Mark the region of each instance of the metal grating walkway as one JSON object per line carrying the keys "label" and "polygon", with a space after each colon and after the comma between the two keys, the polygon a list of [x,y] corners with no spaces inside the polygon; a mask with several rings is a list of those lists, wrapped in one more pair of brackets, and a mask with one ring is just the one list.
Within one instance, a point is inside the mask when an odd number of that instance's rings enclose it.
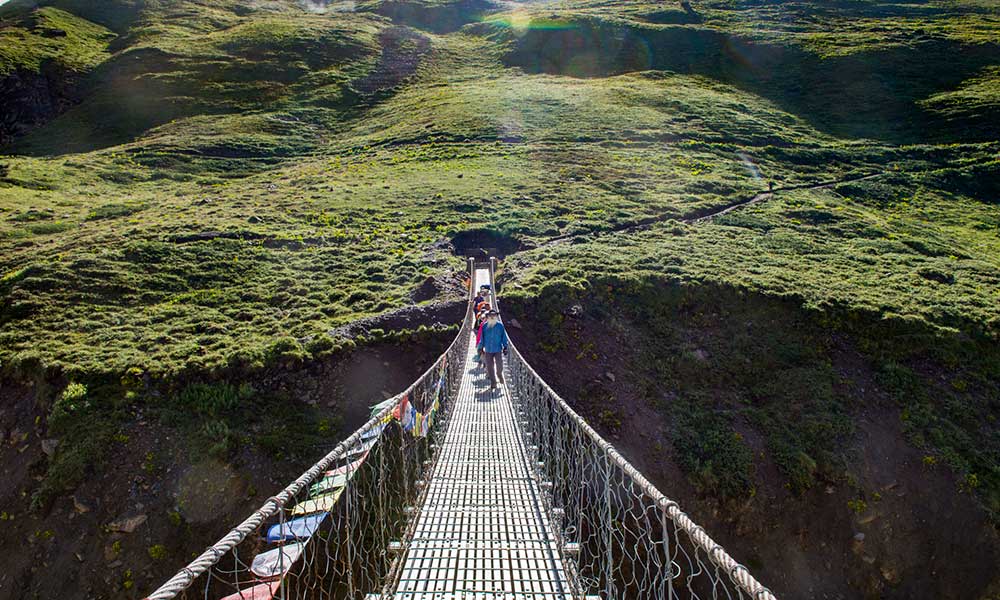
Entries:
{"label": "metal grating walkway", "polygon": [[[408,549],[394,598],[398,600],[572,599],[572,595],[541,499],[539,483],[533,477],[519,425],[505,385],[491,393],[485,368],[475,361],[475,337],[469,341],[466,369],[431,479]],[[489,281],[489,270],[476,271],[476,286]]]}

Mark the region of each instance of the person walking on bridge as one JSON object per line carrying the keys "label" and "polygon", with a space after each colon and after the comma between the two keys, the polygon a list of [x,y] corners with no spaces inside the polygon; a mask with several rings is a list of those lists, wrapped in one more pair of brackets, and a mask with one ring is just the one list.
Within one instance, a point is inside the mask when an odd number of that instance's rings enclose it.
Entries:
{"label": "person walking on bridge", "polygon": [[502,355],[508,352],[509,341],[508,336],[503,324],[499,322],[499,313],[494,309],[488,312],[487,319],[482,328],[482,332],[477,342],[477,351],[481,351],[485,360],[487,372],[491,383],[490,389],[494,391],[497,387],[497,382],[504,383],[503,372],[503,362]]}
{"label": "person walking on bridge", "polygon": [[474,311],[478,314],[479,310],[483,303],[487,302],[489,298],[488,292],[487,292],[484,287],[478,291],[476,296],[473,301]]}

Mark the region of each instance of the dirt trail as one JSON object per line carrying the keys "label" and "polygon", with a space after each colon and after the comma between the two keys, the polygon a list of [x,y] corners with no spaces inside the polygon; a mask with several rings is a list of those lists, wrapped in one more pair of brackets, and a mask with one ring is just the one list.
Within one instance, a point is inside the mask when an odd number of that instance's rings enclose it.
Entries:
{"label": "dirt trail", "polygon": [[761,192],[750,198],[736,201],[721,209],[717,209],[704,215],[682,219],[683,222],[693,224],[708,221],[742,207],[755,204],[771,198],[775,193],[784,191],[822,189],[841,184],[872,179],[883,176],[884,172],[873,173],[873,174],[854,176],[812,184],[801,184],[774,188],[766,192]]}
{"label": "dirt trail", "polygon": [[[768,191],[758,193],[751,197],[735,200],[721,208],[714,208],[709,212],[681,218],[680,222],[691,224],[706,222],[740,208],[759,203],[772,198],[776,193],[797,190],[803,190],[822,189],[841,184],[872,179],[884,176],[886,172],[879,172],[863,175],[857,175],[813,183],[776,187]],[[593,238],[620,233],[629,233],[647,229],[652,225],[675,218],[664,214],[647,217],[612,229],[586,234]],[[541,247],[559,244],[580,236],[575,234],[557,236],[542,244]]]}

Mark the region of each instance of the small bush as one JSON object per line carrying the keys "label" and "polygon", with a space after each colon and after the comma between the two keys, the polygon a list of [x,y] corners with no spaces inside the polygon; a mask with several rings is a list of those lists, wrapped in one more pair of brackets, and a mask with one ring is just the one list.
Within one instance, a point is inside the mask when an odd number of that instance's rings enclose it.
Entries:
{"label": "small bush", "polygon": [[238,439],[235,433],[226,421],[220,420],[206,421],[200,430],[200,434],[204,439],[208,441],[208,453],[218,458],[222,458],[227,454],[236,446]]}
{"label": "small bush", "polygon": [[64,232],[73,228],[73,224],[62,221],[54,221],[52,222],[43,222],[35,223],[29,226],[28,229],[33,235],[46,235]]}
{"label": "small bush", "polygon": [[622,423],[619,415],[615,410],[605,409],[600,412],[598,416],[598,420],[601,425],[609,431],[616,432],[620,430]]}
{"label": "small bush", "polygon": [[315,358],[327,355],[333,353],[337,347],[335,340],[326,334],[320,334],[309,340],[305,346],[306,351]]}
{"label": "small bush", "polygon": [[91,407],[87,397],[88,390],[85,384],[70,382],[56,402],[48,421],[51,430],[55,433],[63,431],[75,415],[79,415]]}
{"label": "small bush", "polygon": [[236,409],[242,401],[250,399],[254,393],[252,386],[246,383],[236,386],[229,384],[222,384],[212,385],[200,383],[187,385],[179,395],[178,400],[180,405],[200,416],[213,419]]}
{"label": "small bush", "polygon": [[304,361],[307,357],[305,350],[302,346],[296,339],[289,336],[285,336],[277,339],[269,346],[266,353],[268,362],[290,361]]}
{"label": "small bush", "polygon": [[136,213],[142,211],[145,207],[141,205],[131,205],[116,203],[111,203],[96,208],[87,215],[86,220],[90,221],[128,216]]}

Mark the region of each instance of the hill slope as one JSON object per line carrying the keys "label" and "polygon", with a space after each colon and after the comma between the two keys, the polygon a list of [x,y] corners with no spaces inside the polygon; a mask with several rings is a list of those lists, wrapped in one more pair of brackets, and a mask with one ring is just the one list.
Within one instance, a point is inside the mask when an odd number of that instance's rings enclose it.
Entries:
{"label": "hill slope", "polygon": [[[320,411],[295,399],[319,397],[316,371],[337,373],[411,337],[430,355],[450,333],[464,250],[488,245],[505,254],[505,292],[547,319],[562,314],[555,304],[605,302],[603,286],[628,290],[616,311],[638,320],[670,319],[677,306],[643,301],[671,289],[732,289],[810,318],[862,347],[858,358],[903,400],[881,406],[901,426],[879,435],[945,466],[935,483],[961,496],[967,522],[995,524],[999,513],[997,342],[1000,325],[1000,10],[989,0],[835,1],[701,0],[689,5],[642,1],[492,2],[485,0],[248,1],[228,0],[14,0],[0,8],[0,215],[0,361],[11,400],[1,407],[7,454],[23,456],[3,496],[18,524],[0,543],[12,547],[29,535],[37,560],[70,559],[87,527],[67,520],[97,480],[113,481],[102,460],[123,448],[140,457],[157,436],[175,436],[184,450],[212,440],[215,459],[237,473],[258,465],[275,445],[239,428],[287,428],[337,418],[346,429],[356,407],[387,390],[357,387]],[[843,407],[874,401],[856,389],[812,408],[825,433],[816,440],[795,428],[791,413],[745,408],[742,388],[700,380],[691,370],[650,371],[641,351],[630,368],[653,385],[688,391],[702,384],[732,391],[730,401],[696,394],[680,397],[717,432],[740,432],[749,442],[729,448],[750,462],[741,473],[708,471],[688,443],[692,425],[670,407],[656,436],[671,464],[649,463],[665,486],[690,485],[703,502],[757,502],[789,487],[788,511],[806,511],[815,486],[857,491],[838,459],[859,446],[862,416]],[[159,563],[144,551],[170,531],[168,512],[191,524],[183,506],[164,506],[143,539],[117,535],[127,550],[112,560],[88,549],[84,563],[112,563],[116,586],[131,568],[152,582],[210,539],[192,532]],[[197,434],[171,415],[203,386],[240,409],[227,412],[200,405],[215,425]],[[197,462],[182,451],[149,474],[143,504],[172,502],[157,490]],[[915,571],[873,587],[860,579],[835,592],[905,597],[929,575]],[[16,578],[20,595],[59,591],[24,564]],[[530,321],[553,339],[530,338],[541,361],[566,332],[547,320]],[[787,596],[805,596],[817,573],[773,586]],[[249,416],[273,402],[294,408],[265,425]],[[777,553],[756,566],[765,582],[790,558]],[[38,537],[53,520],[69,528],[58,545]],[[999,584],[983,575],[966,592],[984,597]],[[821,565],[825,550],[815,544],[791,548]],[[832,359],[822,352],[788,360],[812,364]],[[784,407],[785,390],[755,390]],[[560,384],[587,404],[580,380]],[[823,505],[839,519],[849,519],[847,505]],[[51,455],[41,452],[42,439],[60,439]],[[116,505],[100,515],[109,522],[126,508]],[[656,341],[628,336],[640,350]],[[258,393],[232,396],[246,382]],[[888,531],[884,544],[905,543]]]}

